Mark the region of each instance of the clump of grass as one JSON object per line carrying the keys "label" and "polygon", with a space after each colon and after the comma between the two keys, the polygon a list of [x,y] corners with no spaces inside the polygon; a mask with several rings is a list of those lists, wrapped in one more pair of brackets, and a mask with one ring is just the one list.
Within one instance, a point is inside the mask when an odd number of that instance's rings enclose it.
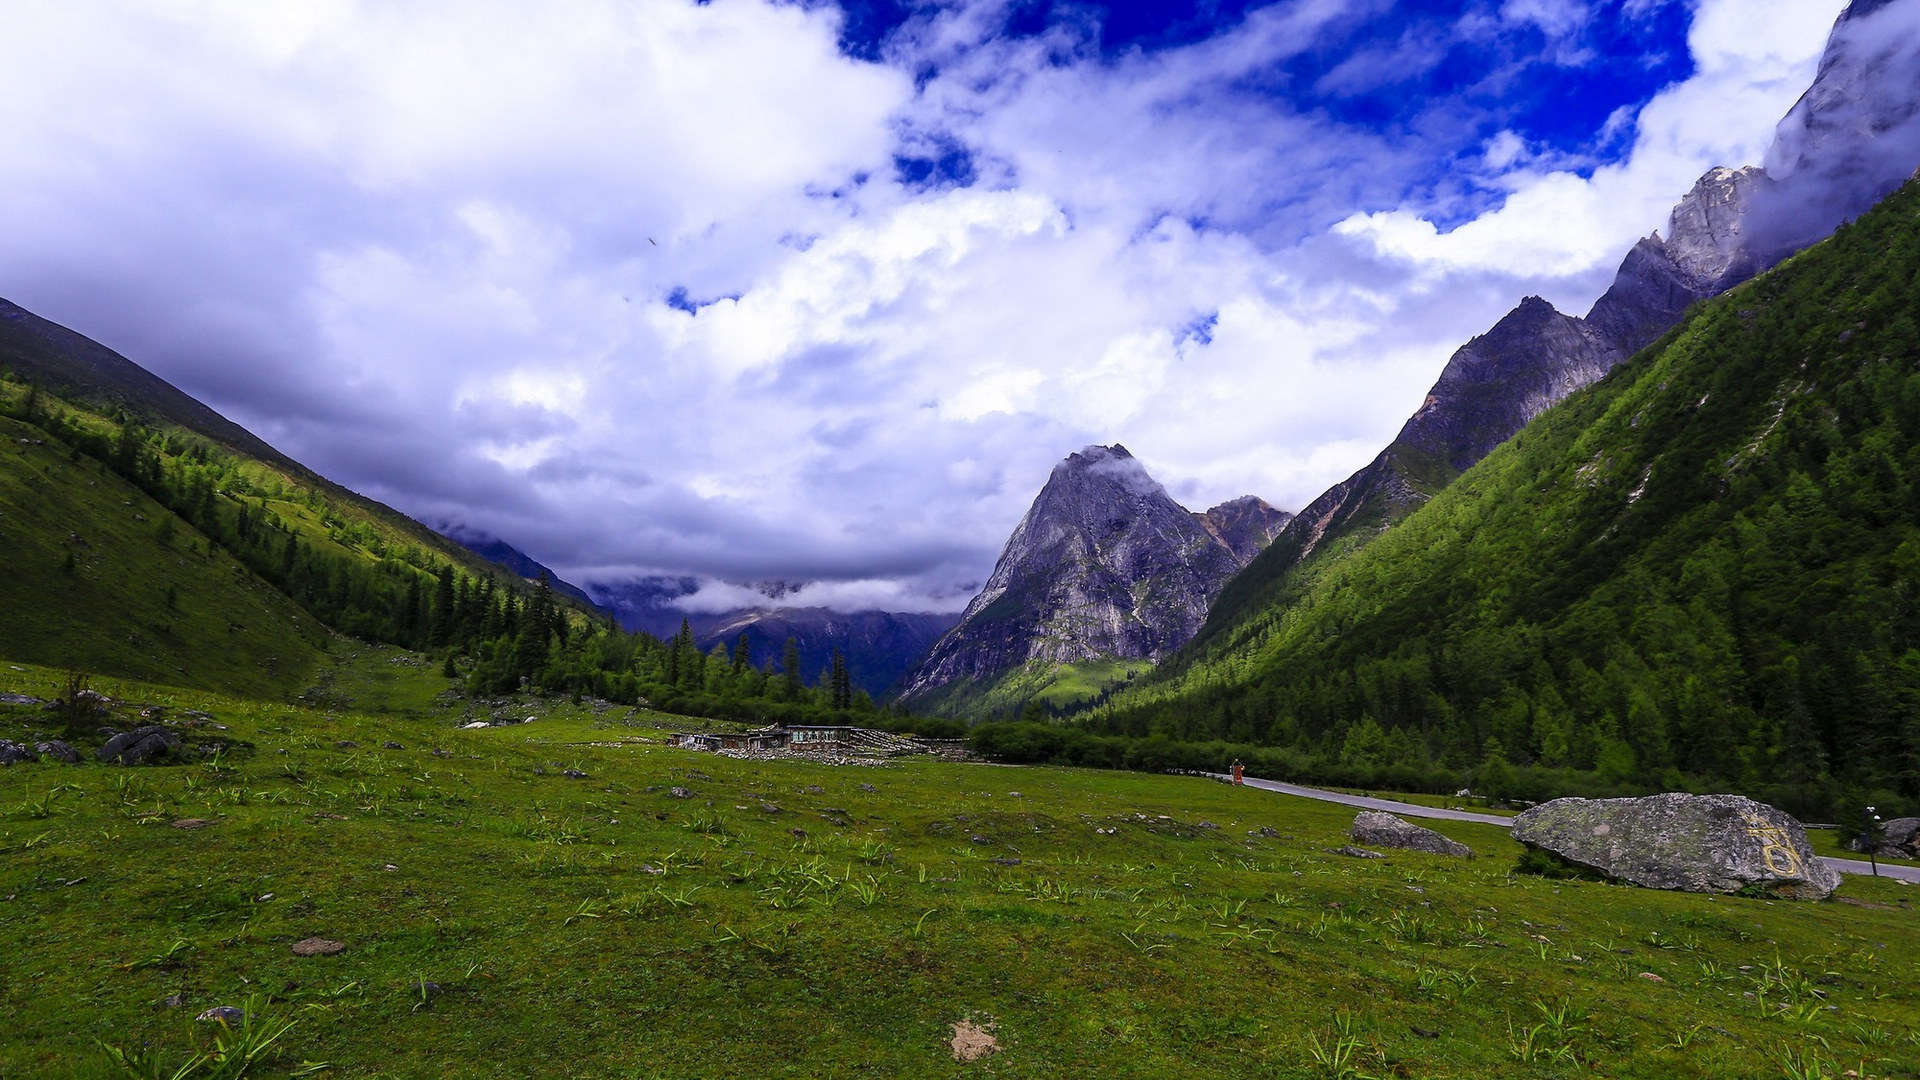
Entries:
{"label": "clump of grass", "polygon": [[[261,1075],[251,1071],[271,1059],[274,1046],[295,1024],[272,1013],[266,998],[256,995],[246,1000],[238,1026],[231,1026],[224,1020],[211,1021],[213,1046],[194,1053],[177,1064],[167,1065],[158,1053],[146,1047],[121,1048],[102,1043],[101,1049],[116,1075],[134,1080],[233,1080],[250,1074]],[[309,1075],[326,1067],[318,1063],[304,1063],[290,1075]]]}

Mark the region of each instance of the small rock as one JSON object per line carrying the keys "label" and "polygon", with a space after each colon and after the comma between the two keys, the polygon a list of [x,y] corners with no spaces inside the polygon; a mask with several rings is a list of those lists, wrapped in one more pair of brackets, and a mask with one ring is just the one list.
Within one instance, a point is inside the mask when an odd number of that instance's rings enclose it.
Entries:
{"label": "small rock", "polygon": [[988,861],[992,864],[1006,867],[1018,866],[1022,864],[1022,860],[1018,858],[995,858]]}
{"label": "small rock", "polygon": [[0,705],[7,705],[33,707],[40,707],[49,704],[46,700],[25,695],[10,693],[0,693]]}
{"label": "small rock", "polygon": [[383,870],[387,872],[397,872],[399,868],[397,865],[389,863],[383,866]]}
{"label": "small rock", "polygon": [[1638,975],[1639,978],[1655,983],[1663,983],[1667,980],[1655,973],[1649,972],[1643,972]]}
{"label": "small rock", "polygon": [[163,1004],[169,1008],[179,1008],[184,1006],[185,1002],[184,998],[180,993],[176,993],[164,999]]}
{"label": "small rock", "polygon": [[1020,798],[1024,797],[1022,792],[1016,791],[1012,791],[1008,793],[1008,797],[1013,798]]}
{"label": "small rock", "polygon": [[404,749],[403,744],[393,741],[383,742],[383,749],[390,750],[400,750]]}
{"label": "small rock", "polygon": [[213,824],[211,820],[195,818],[173,820],[170,824],[172,828],[184,830],[196,830],[204,828]]}
{"label": "small rock", "polygon": [[463,729],[469,730],[482,729],[486,728],[490,726],[489,722],[485,721],[476,721],[462,725]]}
{"label": "small rock", "polygon": [[589,775],[582,771],[575,769],[565,769],[562,774],[564,777],[572,779],[587,779]]}
{"label": "small rock", "polygon": [[337,749],[349,750],[358,748],[358,743],[350,740],[342,740],[335,743]]}
{"label": "small rock", "polygon": [[293,955],[304,957],[337,955],[347,947],[342,942],[316,937],[310,937],[292,944]]}
{"label": "small rock", "polygon": [[1353,858],[1368,859],[1385,859],[1385,854],[1349,845],[1344,845],[1336,849],[1332,849],[1333,853]]}
{"label": "small rock", "polygon": [[1391,814],[1369,811],[1365,811],[1356,816],[1351,831],[1352,839],[1361,844],[1399,848],[1455,857],[1470,857],[1472,853],[1470,849],[1432,830],[1411,824]]}
{"label": "small rock", "polygon": [[818,785],[807,785],[804,790],[809,794],[820,794],[824,793],[824,789]]}
{"label": "small rock", "polygon": [[1203,830],[1216,830],[1220,827],[1218,825],[1209,821],[1202,820],[1196,824],[1196,828]]}
{"label": "small rock", "polygon": [[1270,826],[1263,826],[1249,831],[1248,835],[1253,836],[1259,836],[1267,838],[1276,838],[1281,835],[1278,830]]}
{"label": "small rock", "polygon": [[[208,1009],[198,1015],[195,1020],[202,1022],[218,1023],[230,1028],[238,1028],[245,1022],[245,1012],[238,1007],[223,1005]],[[179,999],[177,994],[175,997],[167,999],[170,1005]]]}
{"label": "small rock", "polygon": [[781,808],[776,804],[768,802],[762,802],[759,807],[762,812],[772,814],[781,812]]}
{"label": "small rock", "polygon": [[112,736],[97,754],[100,761],[127,765],[142,764],[163,756],[179,744],[179,736],[167,729],[154,724]]}
{"label": "small rock", "polygon": [[809,834],[804,830],[796,827],[789,830],[791,835],[800,840],[806,840]]}
{"label": "small rock", "polygon": [[69,744],[61,740],[49,740],[36,743],[34,748],[37,754],[44,758],[67,764],[77,764],[80,760],[80,754]]}
{"label": "small rock", "polygon": [[689,789],[678,786],[671,787],[668,793],[670,797],[678,799],[689,799],[693,797],[693,793]]}
{"label": "small rock", "polygon": [[979,845],[990,845],[994,842],[990,839],[982,835],[974,834],[969,836],[969,841],[974,844]]}
{"label": "small rock", "polygon": [[534,722],[538,718],[530,715],[526,717],[523,723],[530,723]]}
{"label": "small rock", "polygon": [[864,782],[858,785],[858,790],[864,793],[874,793],[878,790],[874,785]]}
{"label": "small rock", "polygon": [[1440,1033],[1437,1031],[1426,1029],[1416,1026],[1412,1026],[1409,1030],[1418,1037],[1425,1039],[1437,1039]]}

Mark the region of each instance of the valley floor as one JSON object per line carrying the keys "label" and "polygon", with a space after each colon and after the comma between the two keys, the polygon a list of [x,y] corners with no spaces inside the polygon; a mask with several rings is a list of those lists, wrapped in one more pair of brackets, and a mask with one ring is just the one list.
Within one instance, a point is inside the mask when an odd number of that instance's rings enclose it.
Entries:
{"label": "valley floor", "polygon": [[[236,743],[219,760],[160,767],[24,764],[0,772],[0,1077],[116,1076],[101,1047],[143,1048],[176,1063],[211,1041],[201,1010],[247,1002],[291,1023],[259,1075],[576,1077],[1673,1077],[1920,1076],[1920,890],[1891,881],[1849,877],[1836,902],[1805,904],[1662,893],[1513,874],[1518,848],[1496,825],[1435,822],[1480,854],[1469,862],[1406,853],[1371,862],[1337,856],[1352,809],[1190,778],[909,761],[876,768],[735,760],[663,747],[660,736],[688,720],[617,707],[516,702],[479,710],[538,716],[534,723],[461,731],[470,707],[406,654],[365,649],[289,706],[135,684],[102,683],[116,700],[210,715],[196,731]],[[50,697],[56,672],[0,663],[0,691]],[[0,738],[47,737],[46,712],[0,705]],[[956,1023],[972,1043],[999,1047],[970,1063],[954,1059]],[[294,944],[315,937],[342,944],[336,955],[296,956]]]}

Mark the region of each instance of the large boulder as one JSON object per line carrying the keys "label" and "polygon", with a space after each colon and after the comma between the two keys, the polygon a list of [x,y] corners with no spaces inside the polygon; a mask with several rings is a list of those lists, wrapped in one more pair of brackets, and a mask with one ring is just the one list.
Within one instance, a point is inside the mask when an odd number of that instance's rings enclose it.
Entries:
{"label": "large boulder", "polygon": [[1390,847],[1458,857],[1471,857],[1472,853],[1469,848],[1430,829],[1414,825],[1392,814],[1370,811],[1364,811],[1356,816],[1351,831],[1352,838],[1356,843],[1380,847]]}
{"label": "large boulder", "polygon": [[1516,818],[1512,830],[1515,840],[1617,879],[1652,888],[1711,893],[1729,893],[1754,890],[1789,899],[1825,899],[1840,885],[1840,875],[1811,851],[1802,824],[1777,809],[1740,796],[1668,793],[1640,798],[1596,800],[1564,797],[1533,808]]}
{"label": "large boulder", "polygon": [[[1920,858],[1920,817],[1905,817],[1884,822],[1879,845],[1871,853],[1878,857],[1912,859]],[[1865,853],[1865,848],[1856,837],[1847,841],[1846,846],[1848,850]]]}
{"label": "large boulder", "polygon": [[37,760],[37,756],[25,746],[8,740],[0,740],[0,766],[8,766],[16,764],[33,762]]}
{"label": "large boulder", "polygon": [[166,728],[158,726],[145,726],[112,736],[99,752],[99,759],[104,762],[137,765],[162,757],[179,744],[179,736]]}

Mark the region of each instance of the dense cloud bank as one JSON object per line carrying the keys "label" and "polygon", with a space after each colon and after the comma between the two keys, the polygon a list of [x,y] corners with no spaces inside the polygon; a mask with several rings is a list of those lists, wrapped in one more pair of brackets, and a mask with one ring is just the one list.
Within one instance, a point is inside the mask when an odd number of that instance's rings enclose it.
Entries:
{"label": "dense cloud bank", "polygon": [[[1371,0],[1280,0],[1174,46],[1112,50],[1084,17],[1015,35],[1005,6],[983,2],[928,7],[869,50],[845,51],[837,9],[751,0],[579,2],[560,20],[503,0],[440,7],[352,3],[66,4],[25,0],[0,39],[0,115],[11,149],[0,163],[0,294],[105,341],[336,478],[425,519],[458,521],[505,538],[576,581],[693,577],[692,608],[722,607],[746,595],[724,582],[805,581],[808,605],[955,611],[1056,461],[1076,445],[1122,441],[1189,507],[1254,493],[1293,508],[1372,456],[1414,408],[1451,350],[1530,292],[1582,310],[1624,252],[1709,165],[1754,162],[1806,84],[1840,0],[1700,0],[1685,44],[1691,76],[1619,106],[1576,155],[1504,125],[1500,95],[1534,74],[1636,62],[1598,48],[1589,5],[1540,0],[1477,3],[1349,45],[1357,29],[1402,16]],[[1484,66],[1474,81],[1386,124],[1357,121],[1338,105],[1453,57]],[[1912,43],[1911,4],[1857,20],[1864,40]],[[1288,62],[1348,50],[1305,87],[1277,75]],[[1673,5],[1637,0],[1608,18],[1654,18]]]}

